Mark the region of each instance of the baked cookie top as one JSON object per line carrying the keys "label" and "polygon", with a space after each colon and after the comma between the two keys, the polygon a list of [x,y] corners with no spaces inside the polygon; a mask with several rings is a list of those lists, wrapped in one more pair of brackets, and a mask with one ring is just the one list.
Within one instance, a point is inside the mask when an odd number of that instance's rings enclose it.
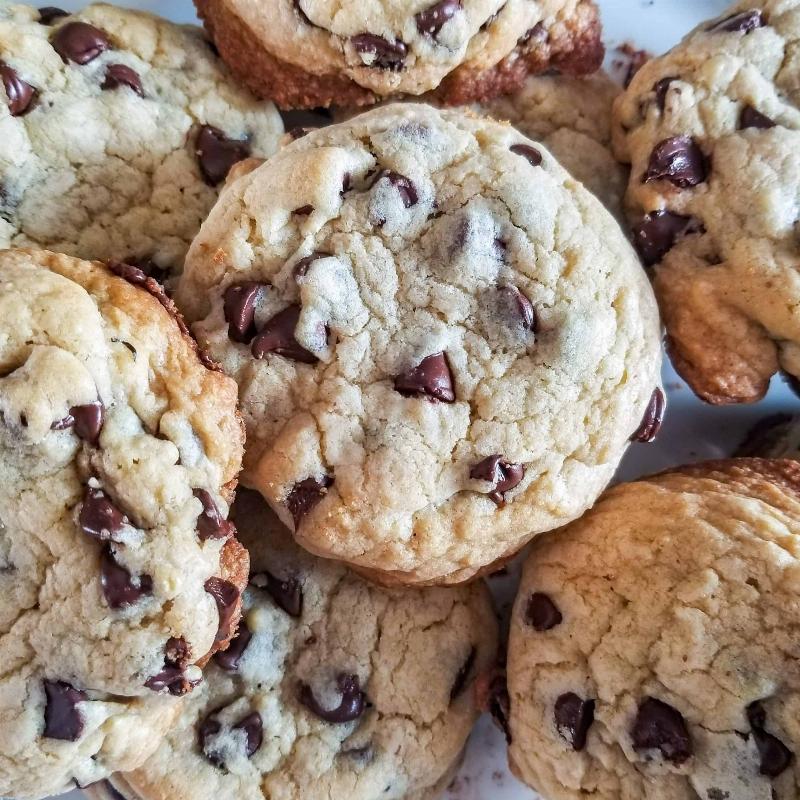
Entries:
{"label": "baked cookie top", "polygon": [[266,157],[277,148],[283,127],[276,109],[238,87],[199,29],[175,25],[154,16],[99,3],[71,16],[5,2],[0,4],[0,120],[0,246],[40,246],[82,257],[134,261],[159,278],[181,270],[185,251],[212,206],[230,165],[250,154]]}
{"label": "baked cookie top", "polygon": [[615,107],[615,139],[618,157],[633,163],[628,198],[635,225],[634,232],[644,261],[655,266],[655,285],[667,327],[673,363],[700,397],[712,403],[752,402],[765,394],[771,376],[780,369],[800,376],[800,288],[796,273],[796,212],[800,182],[800,164],[796,156],[800,138],[800,69],[796,53],[800,39],[800,3],[785,0],[749,1],[735,4],[722,17],[700,26],[671,52],[644,65]]}
{"label": "baked cookie top", "polygon": [[383,580],[404,583],[463,580],[520,548],[529,537],[579,516],[606,485],[642,419],[659,382],[660,342],[658,315],[646,276],[614,220],[548,153],[506,124],[412,104],[397,104],[315,131],[287,146],[263,166],[229,184],[192,247],[177,295],[202,341],[238,383],[249,438],[242,483],[260,491],[308,550],[355,564]]}
{"label": "baked cookie top", "polygon": [[[80,784],[119,768],[126,739],[114,726],[125,725],[125,707],[132,706],[131,725],[143,706],[135,698],[186,694],[201,677],[196,663],[226,643],[235,630],[241,588],[247,580],[247,557],[226,517],[242,455],[243,434],[236,408],[236,386],[230,379],[203,363],[193,340],[159,285],[132,267],[85,262],[44,251],[0,252],[0,592],[0,655],[5,666],[0,683],[0,795],[9,796],[45,795],[63,788],[74,777]],[[130,747],[145,748],[144,734],[130,733]]]}
{"label": "baked cookie top", "polygon": [[793,800],[798,794],[800,773],[795,755],[800,748],[800,668],[797,635],[800,613],[797,584],[800,567],[800,466],[796,462],[742,459],[689,466],[610,490],[586,516],[556,534],[541,538],[533,545],[512,616],[508,666],[512,767],[521,778],[553,800],[593,797],[621,800]]}

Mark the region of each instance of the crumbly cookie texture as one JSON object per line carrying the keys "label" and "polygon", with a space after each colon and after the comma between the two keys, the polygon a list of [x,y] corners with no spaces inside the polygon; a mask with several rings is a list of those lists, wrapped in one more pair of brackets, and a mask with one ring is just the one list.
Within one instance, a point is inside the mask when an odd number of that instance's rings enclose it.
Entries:
{"label": "crumbly cookie texture", "polygon": [[258,94],[275,100],[281,107],[360,106],[403,94],[418,95],[433,90],[449,105],[487,99],[519,87],[527,75],[555,68],[571,74],[589,74],[599,69],[604,55],[599,14],[593,0],[404,0],[377,0],[368,9],[354,0],[334,3],[328,0],[194,0],[199,12],[221,53],[235,74]]}
{"label": "crumbly cookie texture", "polygon": [[315,553],[344,560],[389,583],[459,582],[517,551],[531,536],[574,519],[592,503],[611,477],[629,441],[659,398],[660,334],[655,300],[640,264],[610,214],[544,150],[504,123],[412,104],[394,104],[295,140],[261,167],[229,184],[191,249],[177,295],[202,341],[238,383],[249,438],[242,483],[260,490],[302,544]]}
{"label": "crumbly cookie texture", "polygon": [[378,589],[336,563],[318,559],[301,550],[256,492],[241,492],[232,512],[252,560],[251,584],[245,596],[246,614],[238,635],[227,652],[218,654],[206,670],[206,680],[185,703],[181,718],[143,767],[120,777],[116,788],[129,800],[209,800],[221,798],[304,800],[311,797],[332,800],[421,800],[433,797],[456,763],[478,714],[474,690],[477,679],[493,667],[497,646],[496,622],[486,586],[481,581],[464,587],[405,590]]}
{"label": "crumbly cookie texture", "polygon": [[534,543],[512,615],[508,665],[510,703],[511,765],[518,776],[552,800],[575,800],[589,796],[619,800],[795,800],[800,788],[800,769],[795,755],[800,749],[800,666],[797,631],[800,620],[800,464],[786,460],[736,459],[689,466],[610,490],[583,519]]}
{"label": "crumbly cookie texture", "polygon": [[85,258],[130,260],[160,279],[181,270],[186,249],[212,206],[230,165],[250,154],[267,157],[277,148],[283,129],[277,110],[238,87],[199,29],[178,26],[150,15],[99,3],[71,16],[18,4],[1,3],[0,12],[0,132],[0,247],[39,246]]}
{"label": "crumbly cookie texture", "polygon": [[132,768],[154,747],[173,710],[169,695],[186,694],[200,678],[199,663],[233,636],[247,574],[247,557],[226,517],[244,447],[234,382],[202,363],[193,340],[161,288],[135,268],[101,265],[43,251],[0,252],[0,592],[0,654],[4,668],[0,684],[0,795],[24,798],[53,794],[74,783],[83,785],[123,767]]}
{"label": "crumbly cookie texture", "polygon": [[754,402],[766,393],[770,378],[779,368],[800,376],[800,317],[796,314],[800,292],[796,275],[796,214],[800,169],[796,153],[800,144],[799,63],[795,53],[800,42],[800,3],[783,0],[749,0],[733,5],[726,14],[699,27],[671,52],[644,65],[615,107],[615,145],[619,158],[633,163],[628,198],[640,253],[647,265],[655,265],[655,286],[667,327],[673,364],[701,398],[712,403]]}

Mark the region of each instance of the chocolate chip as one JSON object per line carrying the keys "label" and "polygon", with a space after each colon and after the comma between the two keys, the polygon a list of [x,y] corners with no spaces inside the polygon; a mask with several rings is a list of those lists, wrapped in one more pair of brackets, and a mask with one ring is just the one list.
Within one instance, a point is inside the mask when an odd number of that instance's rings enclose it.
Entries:
{"label": "chocolate chip", "polygon": [[288,132],[289,137],[293,140],[299,139],[307,135],[313,129],[299,126],[291,128]]}
{"label": "chocolate chip", "polygon": [[291,213],[298,216],[309,216],[314,211],[314,207],[309,204],[296,208]]}
{"label": "chocolate chip", "polygon": [[543,158],[539,150],[527,144],[514,144],[509,148],[511,152],[523,157],[534,167],[541,166]]}
{"label": "chocolate chip", "polygon": [[548,631],[559,625],[563,619],[562,614],[550,597],[546,594],[537,592],[531,595],[528,602],[525,615],[525,622],[536,630],[541,632]]}
{"label": "chocolate chip", "polygon": [[642,443],[652,443],[658,435],[663,421],[666,404],[666,399],[663,391],[658,386],[653,392],[644,416],[640,426],[630,439],[634,441]]}
{"label": "chocolate chip", "polygon": [[128,522],[126,518],[114,505],[107,494],[100,489],[87,487],[84,494],[82,507],[78,519],[81,530],[91,537],[100,541],[107,541],[122,530],[123,526]]}
{"label": "chocolate chip", "polygon": [[741,113],[739,123],[739,129],[747,129],[751,128],[762,129],[768,129],[776,127],[776,123],[772,119],[760,112],[752,106],[749,105],[744,107]]}
{"label": "chocolate chip", "polygon": [[388,180],[397,190],[406,209],[410,208],[414,206],[418,203],[418,193],[412,181],[406,177],[398,173],[388,170],[384,170],[379,175],[377,180]]}
{"label": "chocolate chip", "polygon": [[302,615],[303,599],[302,586],[299,580],[295,578],[279,579],[266,570],[253,578],[253,583],[258,586],[264,586],[275,602],[280,608],[292,617],[298,618]]}
{"label": "chocolate chip", "polygon": [[214,658],[217,665],[222,669],[228,672],[235,672],[238,670],[240,661],[252,637],[252,633],[244,620],[239,624],[236,636],[230,642],[227,649],[215,653]]}
{"label": "chocolate chip", "polygon": [[111,43],[105,32],[87,23],[79,21],[75,21],[66,24],[57,30],[51,41],[53,47],[65,62],[71,61],[80,65],[84,65],[89,63],[111,48]]}
{"label": "chocolate chip", "polygon": [[465,661],[456,675],[450,693],[450,702],[453,702],[456,698],[462,694],[466,686],[474,667],[477,655],[476,647],[472,647]]}
{"label": "chocolate chip", "polygon": [[662,112],[665,110],[666,100],[670,85],[680,79],[676,76],[669,76],[671,77],[666,77],[656,82],[653,87],[653,90],[655,94],[657,107]]}
{"label": "chocolate chip", "polygon": [[315,364],[318,360],[316,356],[304,348],[297,342],[294,333],[298,323],[301,311],[301,306],[296,304],[288,307],[271,318],[252,341],[251,350],[253,356],[257,359],[264,359],[271,353],[306,364]]}
{"label": "chocolate chip", "polygon": [[46,704],[44,714],[44,737],[54,739],[66,741],[78,741],[84,729],[84,719],[78,708],[79,703],[87,701],[88,697],[85,692],[78,690],[66,682],[45,680],[43,683],[46,695]]}
{"label": "chocolate chip", "polygon": [[415,20],[418,31],[422,34],[434,37],[437,35],[445,23],[453,17],[462,7],[461,0],[441,0],[431,6],[415,15]]}
{"label": "chocolate chip", "polygon": [[258,750],[261,745],[263,736],[263,725],[261,715],[257,712],[252,712],[233,726],[233,730],[243,730],[246,734],[246,754],[249,759]]}
{"label": "chocolate chip", "polygon": [[504,460],[502,456],[497,454],[488,457],[474,465],[470,471],[470,478],[478,480],[487,481],[492,484],[493,488],[489,493],[489,498],[499,506],[505,503],[505,493],[517,486],[524,477],[525,469],[523,465],[511,463]]}
{"label": "chocolate chip", "polygon": [[221,731],[221,724],[214,716],[214,711],[201,722],[198,728],[198,736],[200,748],[203,753],[210,762],[216,766],[222,767],[223,763],[220,754],[212,749],[209,740]]}
{"label": "chocolate chip", "polygon": [[761,12],[755,9],[731,15],[714,24],[708,29],[710,33],[733,32],[742,32],[746,34],[758,28],[762,27],[766,24]]}
{"label": "chocolate chip", "polygon": [[228,331],[229,338],[235,342],[248,343],[256,335],[255,318],[255,307],[259,292],[266,287],[265,284],[254,282],[245,282],[229,286],[224,293],[224,317],[229,326]]}
{"label": "chocolate chip", "polygon": [[203,489],[194,489],[193,494],[202,504],[203,510],[197,519],[197,532],[201,542],[210,539],[226,539],[235,534],[234,524],[222,517],[210,493]]}
{"label": "chocolate chip", "polygon": [[431,402],[438,401],[449,403],[455,402],[455,395],[452,375],[445,352],[438,352],[425,357],[418,365],[402,373],[395,378],[394,387],[400,394],[410,397],[423,397]]}
{"label": "chocolate chip", "polygon": [[635,749],[640,750],[658,749],[665,759],[676,765],[682,764],[693,755],[692,741],[683,716],[673,707],[655,698],[648,697],[640,704],[632,732],[632,738]]}
{"label": "chocolate chip", "polygon": [[645,266],[651,266],[659,262],[671,249],[682,235],[692,232],[692,228],[696,227],[692,218],[663,210],[659,210],[645,216],[632,230],[634,244]]}
{"label": "chocolate chip", "polygon": [[100,87],[104,90],[113,90],[121,87],[126,86],[132,90],[138,95],[143,98],[144,92],[140,77],[136,71],[126,65],[120,64],[112,64],[107,67],[104,80]]}
{"label": "chocolate chip", "polygon": [[651,155],[649,164],[644,176],[644,182],[665,179],[680,188],[687,188],[695,186],[705,181],[708,175],[708,165],[704,154],[694,139],[688,136],[676,136],[662,141],[655,147]]}
{"label": "chocolate chip", "polygon": [[350,40],[356,52],[360,54],[366,66],[395,71],[402,70],[407,52],[407,47],[403,41],[399,40],[391,42],[380,36],[368,32],[351,37]]}
{"label": "chocolate chip", "polygon": [[15,117],[22,116],[31,110],[32,102],[36,94],[36,90],[32,85],[21,79],[16,71],[5,62],[0,61],[0,73],[7,97],[7,104],[11,115]]}
{"label": "chocolate chip", "polygon": [[165,662],[167,665],[174,666],[184,669],[191,663],[192,657],[192,649],[188,642],[182,637],[170,637],[165,646]]}
{"label": "chocolate chip", "polygon": [[143,257],[130,256],[126,258],[124,263],[131,265],[141,270],[146,277],[150,277],[162,284],[170,275],[170,269],[162,267],[150,257],[143,256]]}
{"label": "chocolate chip", "polygon": [[[222,754],[212,748],[210,740],[222,730],[221,724],[215,716],[216,712],[212,712],[201,723],[198,730],[199,741],[201,749],[208,760],[217,767],[224,768],[224,763],[222,759]],[[263,735],[263,723],[259,712],[252,712],[232,726],[232,730],[243,730],[246,735],[245,753],[249,759],[261,746]]]}
{"label": "chocolate chip", "polygon": [[337,676],[337,685],[341,694],[341,701],[339,707],[332,709],[326,709],[318,703],[310,687],[306,684],[300,684],[299,701],[308,708],[313,714],[327,722],[339,724],[355,720],[363,713],[365,706],[365,694],[360,690],[359,678],[355,675],[342,673]]}
{"label": "chocolate chip", "polygon": [[295,529],[298,529],[302,520],[324,497],[328,488],[334,483],[333,478],[326,475],[319,479],[312,477],[306,478],[295,485],[285,500],[286,507],[292,516],[295,524]]}
{"label": "chocolate chip", "polygon": [[38,9],[39,15],[39,22],[40,24],[49,26],[57,19],[69,16],[69,12],[57,7],[42,7]]}
{"label": "chocolate chip", "polygon": [[765,730],[766,722],[766,712],[760,702],[754,702],[747,709],[747,714],[753,733],[754,738],[760,757],[760,773],[771,778],[777,777],[787,769],[794,758],[794,754],[786,747],[782,741]]}
{"label": "chocolate chip", "polygon": [[145,687],[157,693],[166,692],[173,696],[179,697],[184,696],[200,683],[200,679],[195,679],[191,680],[187,678],[185,671],[177,666],[165,666],[160,672],[148,679],[145,683]]}
{"label": "chocolate chip", "polygon": [[319,251],[315,251],[299,260],[295,265],[293,269],[293,275],[296,280],[303,277],[307,274],[309,268],[313,262],[319,259],[331,257],[330,253]]}
{"label": "chocolate chip", "polygon": [[231,626],[240,594],[239,589],[233,584],[223,579],[216,577],[211,577],[204,584],[205,591],[212,595],[216,603],[219,619],[218,629],[214,639],[215,643],[228,639],[231,632]]}
{"label": "chocolate chip", "polygon": [[538,322],[536,313],[530,300],[520,289],[512,285],[508,285],[500,289],[501,298],[505,301],[509,308],[513,310],[524,328],[534,333],[538,333]]}
{"label": "chocolate chip", "polygon": [[102,591],[108,605],[113,609],[117,609],[136,604],[143,596],[152,594],[153,582],[149,575],[143,574],[134,579],[129,571],[117,562],[108,544],[101,553],[100,570]]}
{"label": "chocolate chip", "polygon": [[594,721],[595,700],[585,700],[571,692],[562,695],[557,699],[554,708],[554,715],[556,727],[562,738],[570,744],[575,751],[582,751],[586,744],[588,732]]}
{"label": "chocolate chip", "polygon": [[198,132],[195,145],[200,168],[206,182],[212,186],[216,186],[223,182],[234,165],[250,156],[251,152],[250,143],[246,140],[237,140],[229,138],[218,128],[208,125],[203,125]]}
{"label": "chocolate chip", "polygon": [[105,413],[105,408],[102,402],[96,401],[88,404],[71,407],[68,416],[51,424],[52,430],[61,430],[72,428],[78,437],[92,444],[97,444],[104,423]]}

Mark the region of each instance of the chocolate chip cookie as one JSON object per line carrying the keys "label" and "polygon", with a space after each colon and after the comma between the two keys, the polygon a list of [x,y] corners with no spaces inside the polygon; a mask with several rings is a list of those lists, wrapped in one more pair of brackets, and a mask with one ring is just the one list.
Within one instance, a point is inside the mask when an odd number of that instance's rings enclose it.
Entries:
{"label": "chocolate chip cookie", "polygon": [[800,3],[775,0],[749,1],[735,4],[726,14],[699,27],[671,52],[644,65],[615,107],[615,144],[620,158],[633,163],[628,198],[634,222],[634,235],[644,262],[654,268],[655,285],[667,328],[673,364],[700,397],[714,404],[752,402],[764,396],[771,376],[780,369],[800,376],[800,287],[797,282],[797,200],[800,170],[796,155],[800,141],[800,64],[792,55],[800,40]]}
{"label": "chocolate chip cookie", "polygon": [[232,71],[255,92],[288,108],[310,108],[329,105],[360,106],[403,94],[418,95],[433,90],[448,105],[487,99],[519,87],[527,74],[555,68],[570,74],[588,74],[599,69],[604,55],[598,10],[592,0],[379,0],[366,9],[354,0],[335,3],[324,0],[194,0],[201,18]]}
{"label": "chocolate chip cookie", "polygon": [[800,571],[800,463],[787,460],[737,459],[689,466],[610,490],[587,515],[558,533],[534,542],[512,615],[508,665],[510,705],[511,765],[519,777],[552,800],[575,800],[589,796],[619,800],[686,800],[793,800],[798,796],[800,736],[800,663],[797,636],[800,615],[797,582]]}
{"label": "chocolate chip cookie", "polygon": [[55,793],[74,783],[83,785],[122,767],[133,768],[158,742],[151,728],[168,725],[170,718],[149,720],[153,707],[172,714],[169,697],[187,694],[200,679],[200,665],[234,635],[249,562],[226,516],[243,450],[243,435],[236,409],[236,385],[206,362],[161,287],[135,267],[85,262],[47,251],[0,252],[0,592],[0,654],[4,666],[0,686],[0,795],[27,798]]}
{"label": "chocolate chip cookie", "polygon": [[249,436],[242,483],[260,491],[304,546],[318,554],[347,561],[382,581],[402,583],[460,582],[515,552],[531,537],[580,516],[609,481],[631,438],[652,439],[664,407],[659,383],[660,333],[654,298],[639,262],[611,215],[546,152],[510,126],[462,113],[397,103],[301,137],[260,167],[229,185],[193,245],[176,295],[205,345],[237,381]]}
{"label": "chocolate chip cookie", "polygon": [[242,492],[234,505],[234,518],[253,561],[242,626],[228,651],[216,655],[206,671],[206,680],[184,704],[181,718],[153,756],[140,768],[113,782],[127,800],[215,800],[219,798],[324,798],[328,800],[421,800],[435,795],[431,790],[452,772],[477,715],[475,682],[492,667],[496,653],[496,623],[486,587],[481,581],[464,587],[405,590],[378,589],[333,562],[317,559],[301,550],[256,492]]}
{"label": "chocolate chip cookie", "polygon": [[0,75],[4,88],[0,100],[0,246],[39,246],[85,258],[130,260],[161,281],[181,269],[186,250],[213,203],[231,165],[251,154],[265,157],[277,148],[283,127],[275,107],[239,89],[200,31],[115,6],[96,4],[73,16],[16,4],[0,6]]}

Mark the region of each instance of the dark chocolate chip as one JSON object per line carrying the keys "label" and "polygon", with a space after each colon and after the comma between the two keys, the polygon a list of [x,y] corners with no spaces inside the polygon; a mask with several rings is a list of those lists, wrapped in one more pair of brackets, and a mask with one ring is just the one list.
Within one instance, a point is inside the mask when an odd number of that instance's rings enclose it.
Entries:
{"label": "dark chocolate chip", "polygon": [[414,206],[418,203],[418,193],[412,181],[406,177],[396,172],[385,170],[378,176],[377,180],[388,180],[397,190],[406,209],[410,208]]}
{"label": "dark chocolate chip", "polygon": [[708,176],[708,164],[705,156],[696,141],[688,136],[676,136],[664,140],[657,144],[651,155],[647,171],[644,176],[644,182],[666,179],[679,188],[689,188],[704,182]]}
{"label": "dark chocolate chip", "polygon": [[295,265],[293,269],[293,275],[296,280],[303,277],[307,274],[309,268],[313,262],[319,259],[331,257],[330,253],[319,251],[315,251],[299,260]]}
{"label": "dark chocolate chip", "polygon": [[419,12],[415,16],[415,20],[418,31],[422,34],[434,37],[437,35],[445,23],[453,17],[462,7],[461,0],[438,0],[440,1]]}
{"label": "dark chocolate chip", "polygon": [[70,15],[69,12],[57,7],[42,7],[38,9],[39,15],[39,22],[40,24],[49,26],[56,20]]}
{"label": "dark chocolate chip", "polygon": [[337,678],[337,685],[341,694],[341,701],[339,706],[333,709],[327,709],[320,705],[309,686],[305,684],[300,685],[299,699],[313,714],[327,722],[339,724],[355,720],[363,713],[365,706],[365,694],[361,691],[358,676],[350,674],[339,674]]}
{"label": "dark chocolate chip", "polygon": [[640,426],[630,439],[633,441],[644,443],[652,443],[656,438],[661,428],[666,407],[666,399],[664,393],[658,386],[653,392]]}
{"label": "dark chocolate chip", "polygon": [[216,766],[222,767],[223,763],[219,753],[211,749],[209,740],[220,732],[222,727],[220,722],[216,718],[213,711],[201,722],[198,728],[198,737],[200,748],[203,753],[210,762]]}
{"label": "dark chocolate chip", "polygon": [[179,697],[184,696],[200,683],[200,679],[190,680],[187,678],[184,670],[177,666],[165,666],[160,672],[148,679],[145,683],[145,687],[157,693],[166,692],[173,696]]}
{"label": "dark chocolate chip", "polygon": [[459,696],[460,696],[466,687],[474,667],[477,655],[477,650],[473,645],[465,661],[456,675],[450,693],[450,701],[452,702]]}
{"label": "dark chocolate chip", "polygon": [[653,89],[655,94],[657,107],[662,113],[665,109],[666,99],[671,84],[680,79],[676,76],[669,76],[661,79],[654,84]]}
{"label": "dark chocolate chip", "polygon": [[511,152],[521,156],[527,160],[533,167],[541,166],[543,158],[539,150],[527,144],[514,144],[509,148]]}
{"label": "dark chocolate chip", "polygon": [[7,97],[7,104],[12,117],[22,116],[31,110],[31,106],[36,94],[35,88],[21,78],[15,70],[5,62],[0,61],[0,73]]}
{"label": "dark chocolate chip", "polygon": [[239,624],[236,636],[230,642],[227,649],[215,653],[214,660],[219,667],[228,672],[237,672],[240,661],[252,637],[252,633],[243,618]]}
{"label": "dark chocolate chip", "polygon": [[306,478],[295,485],[287,497],[285,503],[288,510],[292,516],[297,530],[302,520],[324,497],[328,489],[334,482],[332,477],[326,475],[319,479],[312,477]]}
{"label": "dark chocolate chip", "polygon": [[88,404],[71,407],[68,416],[52,424],[51,429],[56,430],[61,430],[72,428],[78,437],[92,444],[97,444],[104,423],[105,413],[105,408],[102,402],[95,401]]}
{"label": "dark chocolate chip", "polygon": [[144,256],[140,257],[130,256],[125,259],[125,263],[139,269],[145,276],[153,279],[162,284],[170,275],[170,269],[161,266],[150,257]]}
{"label": "dark chocolate chip", "polygon": [[368,32],[351,37],[350,41],[358,54],[369,57],[363,60],[367,66],[394,71],[399,71],[403,69],[405,57],[407,53],[407,45],[399,39],[391,42],[380,36]]}
{"label": "dark chocolate chip", "polygon": [[762,129],[768,129],[776,127],[776,123],[770,118],[748,104],[743,109],[740,116],[739,125],[739,129],[747,129],[751,128]]}
{"label": "dark chocolate chip", "polygon": [[760,702],[754,702],[747,709],[747,714],[753,733],[754,738],[760,757],[760,773],[771,778],[777,777],[787,769],[794,758],[794,754],[785,745],[782,741],[765,730],[766,722],[766,712]]}
{"label": "dark chocolate chip", "polygon": [[418,365],[402,373],[395,378],[394,387],[400,394],[410,397],[423,397],[431,402],[436,401],[451,403],[455,401],[455,395],[452,375],[445,352],[438,352],[425,357]]}
{"label": "dark chocolate chip", "polygon": [[201,542],[210,539],[226,539],[236,533],[233,523],[223,518],[210,493],[203,489],[194,489],[193,494],[201,503],[204,509],[197,519],[197,532]]}
{"label": "dark chocolate chip", "polygon": [[474,465],[470,471],[470,478],[478,480],[491,482],[493,488],[488,495],[497,505],[503,505],[505,501],[505,493],[517,486],[524,477],[525,469],[523,465],[506,462],[501,455],[496,454],[488,457]]}
{"label": "dark chocolate chip", "polygon": [[[203,753],[209,761],[217,767],[224,768],[224,764],[221,753],[211,748],[210,740],[222,730],[221,724],[214,714],[219,712],[212,712],[203,720],[198,729],[199,744]],[[260,748],[263,737],[263,723],[259,712],[252,712],[232,726],[232,730],[243,730],[246,735],[245,753],[249,759]]]}
{"label": "dark chocolate chip", "polygon": [[53,47],[65,62],[71,61],[80,65],[89,63],[111,48],[111,43],[105,32],[87,23],[79,21],[73,21],[62,26],[54,34],[51,41]]}
{"label": "dark chocolate chip", "polygon": [[684,718],[675,708],[655,698],[648,697],[640,704],[631,734],[635,749],[640,750],[658,749],[666,760],[676,765],[682,764],[692,756],[693,750],[691,738]]}
{"label": "dark chocolate chip", "polygon": [[205,591],[212,595],[216,603],[219,619],[218,629],[214,639],[215,643],[228,639],[231,633],[231,627],[240,594],[239,589],[229,581],[216,577],[211,577],[204,584]]}
{"label": "dark chocolate chip", "polygon": [[541,632],[548,631],[559,625],[563,619],[562,614],[550,597],[546,594],[537,592],[531,595],[528,602],[525,615],[525,622],[536,630]]}
{"label": "dark chocolate chip", "polygon": [[46,695],[46,704],[44,714],[44,737],[54,739],[66,741],[78,741],[84,729],[84,720],[77,705],[88,700],[86,693],[76,689],[68,683],[61,681],[53,681],[45,680],[43,683]]}
{"label": "dark chocolate chip", "polygon": [[571,692],[562,695],[557,699],[554,708],[554,715],[556,727],[562,738],[570,744],[575,751],[582,751],[586,744],[588,732],[594,721],[595,701],[590,699],[586,700]]}
{"label": "dark chocolate chip", "polygon": [[302,206],[297,208],[292,211],[293,214],[299,216],[309,216],[314,211],[314,207],[309,204]]}
{"label": "dark chocolate chip", "polygon": [[201,171],[206,182],[212,186],[216,186],[223,182],[234,165],[250,156],[251,152],[250,143],[246,140],[237,140],[229,138],[218,128],[208,125],[203,125],[199,130],[195,143],[196,153]]}
{"label": "dark chocolate chip", "polygon": [[113,504],[107,494],[100,489],[87,487],[84,494],[82,507],[78,519],[81,530],[88,535],[100,541],[107,541],[120,531],[127,522],[126,518]]}
{"label": "dark chocolate chip", "polygon": [[229,286],[224,293],[224,317],[229,326],[228,333],[230,340],[241,343],[249,343],[256,334],[255,319],[255,310],[256,302],[259,292],[267,285],[255,282],[245,282]]}
{"label": "dark chocolate chip", "polygon": [[292,617],[298,618],[302,615],[303,601],[302,585],[299,580],[293,577],[285,579],[279,579],[267,571],[253,578],[254,585],[263,585],[279,607]]}
{"label": "dark chocolate chip", "polygon": [[632,230],[634,244],[645,266],[651,266],[662,260],[682,235],[692,232],[694,225],[691,217],[680,215],[669,211],[659,210],[646,215]]}
{"label": "dark chocolate chip", "polygon": [[252,712],[233,726],[233,730],[243,730],[246,734],[246,754],[249,759],[258,750],[261,745],[263,736],[263,725],[261,715],[257,712]]}
{"label": "dark chocolate chip", "polygon": [[742,32],[746,34],[758,28],[763,27],[766,23],[761,13],[758,9],[754,9],[729,16],[714,24],[708,29],[711,33],[734,32]]}
{"label": "dark chocolate chip", "polygon": [[133,263],[128,263],[112,261],[107,264],[112,273],[134,285],[146,286],[149,277],[141,267]]}
{"label": "dark chocolate chip", "polygon": [[192,649],[188,642],[182,637],[170,637],[165,646],[165,664],[178,667],[184,669],[191,663],[192,657]]}
{"label": "dark chocolate chip", "polygon": [[113,609],[117,609],[135,604],[144,596],[152,594],[153,582],[149,575],[144,574],[134,578],[128,570],[117,562],[108,544],[101,553],[100,570],[102,591],[108,605]]}
{"label": "dark chocolate chip", "polygon": [[489,687],[488,698],[487,702],[488,710],[495,723],[504,734],[508,745],[512,743],[512,736],[510,730],[510,696],[508,691],[507,682],[505,674],[498,674],[492,680]]}
{"label": "dark chocolate chip", "polygon": [[140,77],[136,71],[126,65],[120,64],[112,64],[107,67],[104,80],[100,87],[104,90],[113,90],[125,86],[129,88],[142,98],[144,97],[144,91]]}
{"label": "dark chocolate chip", "polygon": [[301,311],[301,306],[296,304],[288,307],[271,318],[252,341],[251,350],[253,356],[257,359],[264,359],[271,353],[306,364],[317,364],[318,358],[299,344],[296,339],[294,333],[298,323]]}
{"label": "dark chocolate chip", "polygon": [[500,288],[501,297],[515,313],[524,328],[531,331],[535,334],[538,330],[538,321],[536,313],[531,302],[527,296],[515,286],[509,285]]}

